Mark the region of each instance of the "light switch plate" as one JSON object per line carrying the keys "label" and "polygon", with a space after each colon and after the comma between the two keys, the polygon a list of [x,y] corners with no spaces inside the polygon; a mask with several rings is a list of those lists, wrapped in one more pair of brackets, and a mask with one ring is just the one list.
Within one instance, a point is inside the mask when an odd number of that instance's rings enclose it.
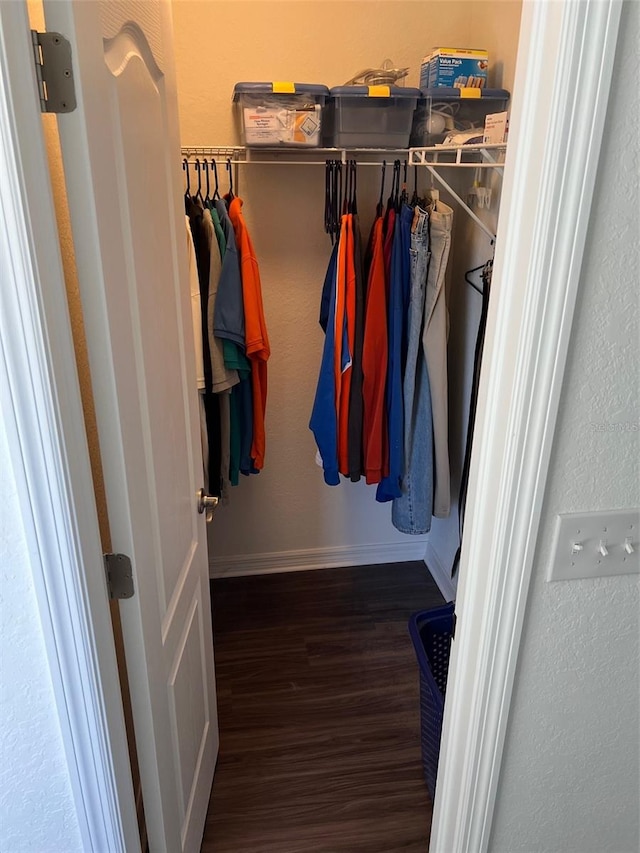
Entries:
{"label": "light switch plate", "polygon": [[640,573],[640,509],[564,514],[558,516],[556,524],[553,558],[548,577],[549,581],[567,580],[636,573]]}

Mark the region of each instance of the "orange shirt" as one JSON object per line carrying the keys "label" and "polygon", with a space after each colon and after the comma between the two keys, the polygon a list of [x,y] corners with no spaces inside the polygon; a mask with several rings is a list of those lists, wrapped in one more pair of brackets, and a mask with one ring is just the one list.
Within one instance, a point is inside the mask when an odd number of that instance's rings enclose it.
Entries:
{"label": "orange shirt", "polygon": [[363,352],[363,442],[365,477],[368,484],[378,483],[388,475],[389,457],[387,415],[385,395],[388,353],[387,308],[383,226],[383,220],[380,216],[374,223],[371,240],[372,257],[369,272],[367,289]]}
{"label": "orange shirt", "polygon": [[251,453],[256,470],[260,470],[264,467],[265,444],[265,421],[267,390],[267,361],[270,355],[270,348],[264,315],[259,269],[251,239],[242,212],[243,201],[236,196],[229,204],[229,217],[233,226],[240,259],[244,309],[246,354],[251,363],[252,377],[253,412],[253,439]]}

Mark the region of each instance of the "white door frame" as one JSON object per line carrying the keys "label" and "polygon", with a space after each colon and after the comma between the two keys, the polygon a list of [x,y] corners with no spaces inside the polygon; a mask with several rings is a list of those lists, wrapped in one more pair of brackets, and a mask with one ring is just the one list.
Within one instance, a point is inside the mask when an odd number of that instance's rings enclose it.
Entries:
{"label": "white door frame", "polygon": [[457,603],[458,627],[451,655],[430,853],[484,853],[488,848],[516,666],[564,373],[609,93],[621,8],[619,0],[566,0],[562,3],[524,0],[509,145],[505,170],[471,466]]}
{"label": "white door frame", "polygon": [[[510,142],[505,173],[470,482],[458,601],[458,630],[452,654],[431,845],[431,853],[478,853],[487,849],[529,583],[604,124],[620,11],[620,0],[565,0],[561,3],[524,0]],[[0,3],[3,54],[0,88],[0,226],[9,249],[2,284],[3,417],[8,421],[14,461],[23,497],[22,514],[38,580],[39,603],[71,778],[85,849],[99,851],[137,850],[137,828],[97,521],[75,361],[57,243],[50,239],[54,213],[43,149],[34,75],[24,29],[28,27],[24,3]]]}

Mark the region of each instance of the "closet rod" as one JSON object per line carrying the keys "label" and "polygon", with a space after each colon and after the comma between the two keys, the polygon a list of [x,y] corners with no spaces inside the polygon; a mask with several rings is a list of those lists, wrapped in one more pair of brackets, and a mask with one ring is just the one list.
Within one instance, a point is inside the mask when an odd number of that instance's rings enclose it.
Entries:
{"label": "closet rod", "polygon": [[[267,165],[326,166],[326,160],[282,160],[278,159],[270,160],[237,160],[231,159],[232,166],[263,166]],[[503,164],[481,163],[452,163],[436,162],[434,163],[408,163],[412,166],[431,167],[482,169],[495,169],[499,170],[503,168]],[[380,168],[382,161],[355,161],[358,167],[365,167],[374,166]],[[220,166],[227,158],[217,158],[201,154],[201,159],[215,159]],[[196,165],[196,159],[185,158],[191,167]],[[394,152],[390,152],[390,162],[398,157],[393,157]],[[334,159],[328,156],[327,160]]]}
{"label": "closet rod", "polygon": [[[269,165],[291,165],[326,166],[326,160],[318,161],[312,161],[276,160],[266,161],[252,160],[231,160],[231,166],[241,166],[254,165],[258,166]],[[356,161],[357,167],[368,167],[370,166],[380,168],[382,164],[381,161],[376,162],[366,161]],[[193,159],[188,159],[189,166],[195,166],[197,160]],[[393,159],[398,159],[392,157],[386,165],[393,164]]]}
{"label": "closet rod", "polygon": [[[187,159],[190,165],[195,165],[195,158],[205,158],[220,161],[231,160],[233,165],[301,165],[324,166],[328,159],[341,161],[343,165],[354,158],[358,166],[379,166],[382,159],[406,159],[410,166],[431,166],[438,168],[494,169],[500,172],[504,167],[504,163],[495,160],[490,152],[503,153],[506,149],[506,144],[476,144],[456,146],[439,146],[393,149],[371,148],[355,148],[351,149],[325,148],[308,149],[304,148],[261,148],[249,149],[243,146],[184,146],[181,150],[182,157]],[[469,155],[482,156],[482,162],[465,162],[463,158]],[[441,155],[448,157],[455,155],[455,160],[439,159]],[[305,159],[315,155],[315,159]],[[365,160],[361,157],[374,158]]]}

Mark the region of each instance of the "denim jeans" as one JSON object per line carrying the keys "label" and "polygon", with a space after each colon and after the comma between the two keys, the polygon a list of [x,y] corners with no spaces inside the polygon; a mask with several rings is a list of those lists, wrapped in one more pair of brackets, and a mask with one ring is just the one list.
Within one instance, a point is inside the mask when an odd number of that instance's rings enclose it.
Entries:
{"label": "denim jeans", "polygon": [[434,209],[430,210],[429,225],[431,257],[427,276],[422,341],[431,394],[434,456],[434,484],[433,515],[437,518],[446,518],[450,512],[450,473],[448,439],[448,386],[447,363],[448,313],[446,305],[445,275],[450,249],[454,210],[439,200]]}
{"label": "denim jeans", "polygon": [[404,412],[404,469],[401,486],[403,494],[392,502],[392,522],[399,531],[410,534],[422,534],[430,531],[433,503],[433,435],[430,388],[427,367],[422,348],[422,331],[427,279],[430,258],[429,223],[429,214],[418,206],[412,226],[410,255],[411,259],[411,289],[409,310],[407,359],[403,384]]}

